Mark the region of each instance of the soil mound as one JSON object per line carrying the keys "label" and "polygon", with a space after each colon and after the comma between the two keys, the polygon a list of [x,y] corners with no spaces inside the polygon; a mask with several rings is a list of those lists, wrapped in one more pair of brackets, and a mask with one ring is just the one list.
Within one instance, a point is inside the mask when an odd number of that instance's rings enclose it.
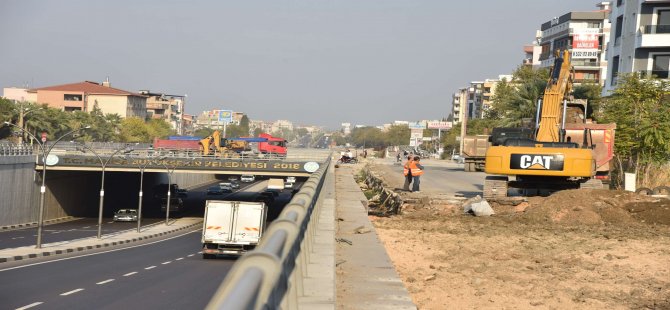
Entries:
{"label": "soil mound", "polygon": [[498,215],[502,215],[515,213],[519,218],[531,223],[553,223],[570,226],[577,225],[598,225],[607,224],[621,226],[639,224],[657,224],[670,225],[670,200],[662,198],[640,195],[631,192],[606,190],[581,190],[566,190],[557,192],[547,197],[529,197],[526,205],[509,206],[494,202],[490,203]]}

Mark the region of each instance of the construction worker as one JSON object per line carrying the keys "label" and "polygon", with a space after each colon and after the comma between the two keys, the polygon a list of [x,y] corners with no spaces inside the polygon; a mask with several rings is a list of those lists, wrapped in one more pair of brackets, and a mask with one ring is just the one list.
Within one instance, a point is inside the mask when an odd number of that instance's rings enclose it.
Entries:
{"label": "construction worker", "polygon": [[409,166],[410,169],[409,169],[413,179],[413,183],[412,192],[419,193],[420,191],[419,187],[420,185],[420,177],[424,172],[424,168],[420,163],[420,158],[419,156],[415,156],[411,162]]}
{"label": "construction worker", "polygon": [[410,154],[407,158],[407,162],[404,164],[403,169],[403,173],[405,177],[403,188],[403,190],[408,191],[410,191],[409,187],[411,182],[413,178],[411,169],[411,165],[413,158]]}

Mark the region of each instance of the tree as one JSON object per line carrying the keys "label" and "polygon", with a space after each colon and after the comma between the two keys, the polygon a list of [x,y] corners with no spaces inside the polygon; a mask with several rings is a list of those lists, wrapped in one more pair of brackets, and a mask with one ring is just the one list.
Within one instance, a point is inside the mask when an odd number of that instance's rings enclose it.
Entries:
{"label": "tree", "polygon": [[209,128],[198,128],[194,133],[195,136],[203,138],[208,137],[216,130]]}
{"label": "tree", "polygon": [[165,138],[176,133],[171,127],[169,123],[162,119],[150,119],[146,124],[148,128],[149,133],[152,138],[156,137],[161,138]]}
{"label": "tree", "polygon": [[602,87],[598,84],[593,83],[591,84],[584,84],[574,87],[573,94],[575,99],[586,99],[588,104],[587,106],[586,117],[589,118],[593,118],[594,112],[599,110],[599,107],[602,100],[601,94],[602,92]]}
{"label": "tree", "polygon": [[248,136],[250,133],[250,128],[249,124],[250,122],[248,117],[246,116],[248,115],[243,115],[240,121],[240,123],[239,125],[242,131],[244,131],[243,137],[244,136]]}
{"label": "tree", "polygon": [[615,144],[615,181],[620,185],[623,172],[634,172],[643,183],[650,182],[649,174],[666,163],[670,157],[670,88],[667,81],[655,79],[643,79],[636,73],[624,75],[619,75],[619,83],[612,96],[604,100],[602,104],[602,112],[599,118],[606,122],[612,122],[617,124]]}
{"label": "tree", "polygon": [[392,145],[396,146],[401,145],[408,145],[410,138],[410,130],[408,126],[404,125],[391,125],[385,134],[386,145]]}
{"label": "tree", "polygon": [[152,141],[153,136],[151,131],[149,127],[145,122],[145,121],[139,118],[134,117],[124,119],[121,124],[120,139],[124,142],[128,142],[132,143],[137,142],[148,142]]}

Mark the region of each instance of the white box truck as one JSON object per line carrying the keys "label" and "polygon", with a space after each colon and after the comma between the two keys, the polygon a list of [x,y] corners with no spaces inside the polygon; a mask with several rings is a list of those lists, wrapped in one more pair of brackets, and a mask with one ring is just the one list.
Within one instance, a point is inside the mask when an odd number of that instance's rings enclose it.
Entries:
{"label": "white box truck", "polygon": [[206,200],[206,206],[202,232],[203,254],[203,259],[213,258],[217,255],[227,255],[240,256],[254,248],[259,242],[265,228],[267,212],[267,206],[261,202]]}

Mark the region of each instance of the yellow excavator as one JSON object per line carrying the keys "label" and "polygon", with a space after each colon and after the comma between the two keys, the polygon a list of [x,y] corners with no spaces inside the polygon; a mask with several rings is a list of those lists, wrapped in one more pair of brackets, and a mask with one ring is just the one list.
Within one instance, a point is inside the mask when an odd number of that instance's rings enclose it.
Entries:
{"label": "yellow excavator", "polygon": [[249,150],[249,144],[245,141],[235,140],[231,140],[221,137],[221,133],[218,129],[209,136],[200,140],[200,143],[202,147],[202,154],[207,156],[208,155],[212,155],[229,158],[234,157],[239,157],[241,152]]}
{"label": "yellow excavator", "polygon": [[[548,83],[538,107],[538,114],[535,133],[525,136],[518,134],[524,131],[514,127],[507,130],[508,138],[504,138],[506,132],[503,127],[492,135],[492,146],[487,149],[485,157],[485,171],[488,175],[484,184],[483,196],[488,199],[507,197],[509,188],[516,188],[527,192],[533,190],[538,192],[577,188],[602,188],[603,184],[601,180],[594,178],[596,174],[596,158],[589,126],[583,126],[583,134],[578,135],[584,140],[577,144],[566,135],[566,112],[571,99],[572,85],[572,68],[570,58],[570,53],[566,50],[561,53],[557,52]],[[511,182],[510,176],[515,176]]]}

